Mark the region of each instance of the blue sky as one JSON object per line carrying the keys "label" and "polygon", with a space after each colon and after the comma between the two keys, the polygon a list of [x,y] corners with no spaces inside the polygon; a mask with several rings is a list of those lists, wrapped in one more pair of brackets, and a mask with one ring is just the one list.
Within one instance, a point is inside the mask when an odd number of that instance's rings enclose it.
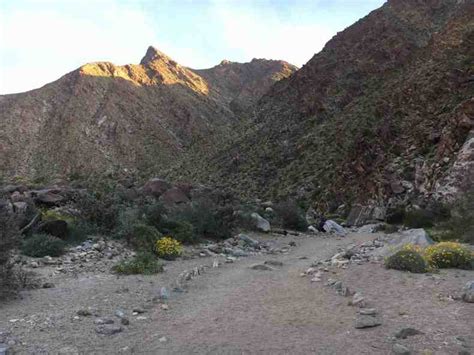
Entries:
{"label": "blue sky", "polygon": [[301,66],[323,47],[326,42],[337,33],[383,4],[382,0],[163,0],[0,0],[0,94],[4,94],[25,91],[39,87],[88,62],[101,61],[110,61],[116,64],[138,63],[149,45],[153,45],[183,65],[195,68],[205,68],[214,66],[224,59],[241,62],[249,61],[253,58],[282,59]]}

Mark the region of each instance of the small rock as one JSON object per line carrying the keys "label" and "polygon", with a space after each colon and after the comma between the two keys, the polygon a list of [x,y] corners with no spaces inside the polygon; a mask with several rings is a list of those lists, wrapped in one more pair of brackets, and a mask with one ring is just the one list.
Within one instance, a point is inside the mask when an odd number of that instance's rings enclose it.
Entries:
{"label": "small rock", "polygon": [[167,287],[161,287],[160,292],[160,299],[165,300],[169,299],[169,293],[167,289],[165,288]]}
{"label": "small rock", "polygon": [[395,337],[399,339],[405,339],[410,336],[419,335],[417,334],[422,334],[424,333],[414,328],[406,327],[408,328],[403,328],[398,331],[395,333]]}
{"label": "small rock", "polygon": [[96,327],[95,331],[99,334],[108,335],[113,335],[122,332],[123,328],[119,326],[107,325],[102,325],[104,326],[100,326]]}
{"label": "small rock", "polygon": [[76,312],[76,313],[78,316],[82,316],[84,317],[91,316],[92,314],[92,312],[90,310],[86,309],[81,309]]}
{"label": "small rock", "polygon": [[375,315],[377,314],[377,310],[374,308],[364,308],[359,310],[359,314],[364,315]]}
{"label": "small rock", "polygon": [[161,309],[166,310],[170,309],[168,308],[170,307],[166,304],[162,304],[161,307]]}
{"label": "small rock", "polygon": [[292,241],[291,241],[287,244],[290,246],[295,247],[296,246],[296,242]]}
{"label": "small rock", "polygon": [[6,344],[0,343],[0,355],[9,355],[10,353],[10,347]]}
{"label": "small rock", "polygon": [[52,283],[48,282],[44,283],[43,282],[42,288],[48,289],[49,288],[53,288],[56,286]]}
{"label": "small rock", "polygon": [[369,315],[359,314],[356,319],[355,324],[355,328],[358,329],[373,327],[374,327],[378,326],[382,324],[381,318],[376,315]]}
{"label": "small rock", "polygon": [[396,343],[395,343],[392,348],[392,352],[395,354],[400,355],[409,355],[411,354],[410,350],[406,347],[400,344]]}
{"label": "small rock", "polygon": [[139,314],[145,313],[145,310],[143,308],[137,307],[135,308],[133,308],[133,312]]}
{"label": "small rock", "polygon": [[270,271],[274,270],[274,269],[267,265],[263,264],[257,264],[255,265],[254,265],[250,268],[253,270]]}
{"label": "small rock", "polygon": [[30,267],[33,268],[37,268],[39,267],[39,263],[35,261],[34,261],[30,263]]}
{"label": "small rock", "polygon": [[127,318],[121,318],[121,324],[124,325],[129,325],[130,323],[129,319]]}
{"label": "small rock", "polygon": [[163,336],[164,337],[159,338],[159,342],[163,343],[167,342],[167,338]]}
{"label": "small rock", "polygon": [[469,303],[474,303],[474,280],[467,282],[463,289],[462,298],[463,301]]}
{"label": "small rock", "polygon": [[124,312],[121,310],[116,310],[115,312],[115,316],[117,316],[119,318],[124,318],[125,316],[125,312]]}
{"label": "small rock", "polygon": [[274,266],[283,266],[283,262],[275,260],[268,260],[264,262],[264,264]]}
{"label": "small rock", "polygon": [[361,293],[357,292],[353,295],[352,301],[351,299],[350,304],[354,306],[358,306],[362,308],[363,307],[365,306],[365,300]]}
{"label": "small rock", "polygon": [[114,322],[114,320],[109,318],[99,318],[94,320],[94,324],[99,325],[113,324]]}
{"label": "small rock", "polygon": [[212,266],[212,268],[218,268],[219,266],[219,262],[216,260],[214,260]]}
{"label": "small rock", "polygon": [[243,244],[249,245],[253,247],[255,247],[259,246],[260,243],[257,241],[244,234],[239,234],[237,237],[238,239],[243,241],[245,243]]}

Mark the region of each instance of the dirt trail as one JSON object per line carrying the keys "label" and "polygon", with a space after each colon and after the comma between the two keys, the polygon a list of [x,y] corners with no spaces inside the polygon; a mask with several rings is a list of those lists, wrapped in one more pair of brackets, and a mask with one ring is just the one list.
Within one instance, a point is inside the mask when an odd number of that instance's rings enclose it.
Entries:
{"label": "dirt trail", "polygon": [[[210,265],[210,258],[177,261],[170,264],[166,273],[152,277],[134,276],[116,278],[111,274],[79,275],[78,279],[65,278],[55,280],[56,289],[30,291],[24,299],[0,308],[0,330],[9,329],[25,344],[14,347],[20,353],[55,354],[66,346],[83,354],[347,354],[391,354],[394,333],[401,327],[412,326],[426,333],[399,342],[416,351],[428,350],[435,354],[456,354],[474,343],[473,305],[457,301],[448,301],[449,292],[456,291],[469,279],[473,277],[473,272],[450,270],[435,276],[415,275],[386,270],[378,264],[351,265],[347,270],[332,268],[324,274],[323,281],[311,283],[309,278],[299,276],[315,260],[323,260],[333,255],[339,247],[375,238],[374,234],[369,235],[353,234],[343,239],[312,237],[277,238],[282,244],[294,239],[297,245],[288,254],[266,255],[242,258],[234,263],[211,269],[191,281],[186,293],[173,293],[168,301],[169,309],[165,310],[151,300],[161,285],[169,286],[180,272],[200,263]],[[379,309],[383,317],[383,326],[360,330],[354,328],[355,308],[347,305],[349,298],[336,295],[333,289],[323,286],[328,278],[341,280],[354,290],[362,291],[371,305]],[[142,306],[146,309],[142,319],[129,315],[130,323],[121,333],[111,336],[96,335],[93,317],[73,318],[76,310],[87,306],[96,307],[102,316],[113,316],[115,309],[122,309],[130,314],[133,307]],[[277,260],[284,263],[271,271],[251,270],[251,266],[266,260]],[[8,320],[21,317],[26,319],[12,324]],[[456,337],[463,337],[462,345]],[[34,325],[27,323],[33,317]]]}

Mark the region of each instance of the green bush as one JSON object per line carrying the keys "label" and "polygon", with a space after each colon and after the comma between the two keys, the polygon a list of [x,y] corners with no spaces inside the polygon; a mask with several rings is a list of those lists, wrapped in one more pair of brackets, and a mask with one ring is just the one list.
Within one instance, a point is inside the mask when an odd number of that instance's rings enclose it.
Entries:
{"label": "green bush", "polygon": [[163,265],[152,252],[144,252],[140,253],[131,260],[124,260],[120,262],[112,268],[113,271],[120,274],[130,275],[131,274],[143,274],[147,275],[159,273],[163,271]]}
{"label": "green bush", "polygon": [[423,273],[427,271],[427,264],[425,260],[421,254],[414,250],[401,250],[388,257],[385,261],[385,266],[390,269],[392,269],[404,271],[408,271],[414,273]]}
{"label": "green bush", "polygon": [[418,210],[406,211],[403,218],[403,224],[410,228],[431,228],[434,224],[435,217],[432,212],[422,209]]}
{"label": "green bush", "polygon": [[142,205],[140,210],[140,214],[146,219],[146,223],[153,226],[158,229],[161,224],[165,218],[167,211],[163,204],[160,202],[151,201],[153,202],[148,202]]}
{"label": "green bush", "polygon": [[90,236],[99,234],[99,231],[96,225],[93,224],[81,219],[74,222],[68,226],[69,230],[69,235],[66,241],[68,244],[75,245],[79,244],[90,238]]}
{"label": "green bush", "polygon": [[35,257],[42,257],[46,256],[57,257],[63,254],[65,250],[66,243],[62,240],[58,238],[45,234],[33,234],[32,236],[24,240],[21,249],[22,253],[28,256]]}
{"label": "green bush", "polygon": [[118,222],[119,212],[125,208],[122,201],[118,195],[112,192],[102,193],[86,192],[88,193],[80,193],[74,197],[74,207],[80,211],[81,219],[95,225],[101,233],[108,233],[114,230]]}
{"label": "green bush", "polygon": [[162,237],[162,235],[155,227],[144,224],[144,223],[139,222],[130,226],[126,229],[121,231],[122,235],[120,236],[123,238],[133,247],[138,250],[152,251],[154,247],[156,240]]}
{"label": "green bush", "polygon": [[170,235],[177,240],[184,243],[195,243],[199,241],[199,237],[195,234],[194,230],[193,225],[185,221],[181,221],[172,219],[165,219],[160,223],[159,228],[161,233],[165,235]]}
{"label": "green bush", "polygon": [[170,234],[177,239],[185,243],[193,243],[199,241],[200,238],[223,239],[229,238],[232,235],[233,211],[232,207],[220,207],[214,204],[210,201],[198,201],[200,202],[195,202],[174,213],[163,225],[166,229],[166,224],[170,221],[177,221],[184,222],[193,227],[193,234],[190,240],[173,234],[172,230]]}
{"label": "green bush", "polygon": [[289,200],[275,205],[274,209],[279,220],[283,228],[292,229],[302,231],[306,231],[308,226],[303,211],[299,207],[294,201]]}

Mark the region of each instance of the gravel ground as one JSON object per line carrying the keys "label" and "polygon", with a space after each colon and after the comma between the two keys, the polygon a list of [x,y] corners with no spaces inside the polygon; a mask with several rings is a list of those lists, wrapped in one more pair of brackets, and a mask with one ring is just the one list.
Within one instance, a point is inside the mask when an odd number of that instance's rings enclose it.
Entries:
{"label": "gravel ground", "polygon": [[[211,268],[214,259],[209,257],[169,262],[165,273],[154,276],[116,276],[107,272],[99,273],[60,274],[49,278],[56,288],[25,291],[21,298],[0,306],[0,333],[8,333],[7,339],[16,343],[11,347],[17,354],[313,354],[391,354],[394,342],[401,344],[417,353],[430,354],[457,354],[461,351],[474,351],[474,305],[455,300],[464,284],[474,278],[474,271],[445,270],[435,275],[419,275],[387,270],[379,264],[366,263],[361,265],[352,264],[346,269],[332,267],[322,275],[322,282],[310,282],[311,276],[300,277],[312,262],[329,258],[341,247],[373,239],[378,235],[352,233],[346,238],[312,236],[285,237],[274,235],[252,235],[258,239],[271,240],[278,244],[297,243],[288,253],[241,258],[233,263]],[[335,290],[325,285],[328,278],[340,280],[353,290],[361,292],[368,302],[368,306],[377,308],[382,316],[383,324],[375,328],[355,329],[353,324],[358,309],[347,304],[351,298],[337,295]],[[203,274],[188,282],[185,292],[171,292],[169,301],[155,300],[162,286],[172,289],[177,275],[198,265],[209,266]],[[130,321],[130,325],[122,325],[122,332],[114,335],[97,335],[94,319],[111,317],[119,327],[121,320],[114,315],[119,308]],[[396,331],[404,327],[413,327],[424,333],[401,340],[393,338]],[[283,261],[283,266],[272,266],[273,270],[254,270],[250,267],[268,260]],[[77,316],[77,310],[88,308],[98,316]],[[43,275],[50,275],[52,268],[39,268]],[[133,308],[142,308],[144,313],[132,315]]]}

